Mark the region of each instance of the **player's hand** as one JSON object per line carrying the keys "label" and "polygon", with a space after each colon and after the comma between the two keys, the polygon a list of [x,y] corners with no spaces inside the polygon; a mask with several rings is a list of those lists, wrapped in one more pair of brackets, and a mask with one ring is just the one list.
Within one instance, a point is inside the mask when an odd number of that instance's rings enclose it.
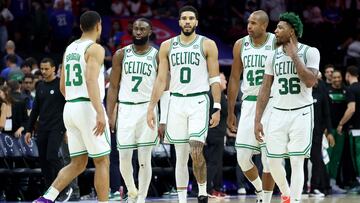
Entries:
{"label": "player's hand", "polygon": [[332,134],[330,132],[326,137],[330,147],[334,147],[335,145],[335,140]]}
{"label": "player's hand", "polygon": [[96,125],[93,129],[95,136],[99,136],[102,135],[105,129],[106,123],[105,114],[102,110],[100,113],[97,113],[96,118]]}
{"label": "player's hand", "polygon": [[148,108],[147,115],[147,123],[149,127],[153,130],[155,129],[155,123],[156,123],[155,119],[155,115],[153,110],[149,109]]}
{"label": "player's hand", "polygon": [[113,134],[115,131],[115,126],[116,118],[113,118],[113,116],[110,116],[109,118],[109,122],[110,130]]}
{"label": "player's hand", "polygon": [[67,131],[66,133],[65,131],[63,140],[65,144],[68,144],[68,140]]}
{"label": "player's hand", "polygon": [[234,113],[230,113],[229,115],[228,113],[227,122],[227,128],[231,131],[229,132],[236,133],[237,131],[237,121],[236,117]]}
{"label": "player's hand", "polygon": [[212,128],[216,127],[219,123],[220,119],[220,110],[218,110],[212,114],[210,122],[210,126],[208,127]]}
{"label": "player's hand", "polygon": [[236,133],[233,132],[232,133],[228,127],[226,130],[227,135],[230,137],[236,138]]}
{"label": "player's hand", "polygon": [[263,130],[263,124],[262,126],[261,122],[255,122],[254,131],[257,141],[262,142],[264,141],[264,135],[265,137]]}
{"label": "player's hand", "polygon": [[22,132],[24,129],[25,128],[21,127],[19,128],[18,128],[16,132],[15,131],[14,135],[16,138],[20,138],[22,134]]}
{"label": "player's hand", "polygon": [[166,126],[166,124],[160,124],[158,128],[158,135],[161,141],[164,139],[165,132]]}
{"label": "player's hand", "polygon": [[28,146],[30,144],[32,135],[30,134],[32,133],[28,132],[25,134],[25,142]]}
{"label": "player's hand", "polygon": [[337,129],[337,133],[340,135],[342,135],[342,130],[343,126],[342,125],[338,125]]}
{"label": "player's hand", "polygon": [[293,36],[291,36],[289,42],[285,44],[284,45],[284,50],[288,56],[289,55],[291,58],[294,57],[296,54],[297,56],[297,45],[294,41]]}

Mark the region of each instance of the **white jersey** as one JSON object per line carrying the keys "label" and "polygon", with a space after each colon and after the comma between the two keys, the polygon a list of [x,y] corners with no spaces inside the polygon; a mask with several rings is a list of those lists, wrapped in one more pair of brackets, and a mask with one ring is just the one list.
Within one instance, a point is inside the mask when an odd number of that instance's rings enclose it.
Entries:
{"label": "white jersey", "polygon": [[[275,51],[271,57],[267,60],[265,70],[265,74],[272,75],[274,76],[273,86],[274,96],[274,104],[273,102],[275,108],[290,109],[299,108],[313,103],[312,88],[308,88],[300,79],[298,75],[294,64],[291,58],[283,52],[283,47],[279,46]],[[304,44],[298,43],[298,55],[301,61],[304,63],[306,68],[313,68],[319,70],[320,56],[318,49],[308,46]]]}
{"label": "white jersey", "polygon": [[147,53],[141,54],[137,54],[134,49],[134,45],[129,45],[124,48],[124,57],[122,63],[122,72],[121,77],[120,88],[118,98],[120,102],[141,103],[150,101],[152,90],[156,79],[157,73],[157,64],[156,57],[158,52],[156,48],[150,47]]}
{"label": "white jersey", "polygon": [[[76,40],[67,47],[64,56],[63,66],[65,75],[65,89],[66,95],[65,99],[68,101],[80,98],[84,98],[89,99],[85,77],[87,65],[85,59],[85,53],[88,48],[94,43],[96,43],[91,40]],[[104,69],[104,65],[102,65],[98,79],[98,82],[100,90],[100,95],[101,101],[105,98],[105,90]]]}
{"label": "white jersey", "polygon": [[241,90],[243,93],[242,100],[249,96],[257,96],[261,85],[263,80],[263,78],[265,71],[265,65],[267,58],[271,57],[273,52],[275,48],[275,44],[276,40],[275,35],[271,33],[267,33],[267,38],[264,44],[259,47],[255,47],[250,36],[248,35],[241,39],[242,44],[241,49],[241,59],[243,66],[243,81],[241,85]]}
{"label": "white jersey", "polygon": [[206,58],[203,52],[203,42],[206,38],[198,34],[195,39],[191,44],[185,45],[180,42],[180,37],[178,36],[171,39],[169,53],[168,57],[169,61],[171,78],[170,83],[170,89],[169,87],[171,93],[178,93],[184,95],[196,93],[209,91],[209,79]]}

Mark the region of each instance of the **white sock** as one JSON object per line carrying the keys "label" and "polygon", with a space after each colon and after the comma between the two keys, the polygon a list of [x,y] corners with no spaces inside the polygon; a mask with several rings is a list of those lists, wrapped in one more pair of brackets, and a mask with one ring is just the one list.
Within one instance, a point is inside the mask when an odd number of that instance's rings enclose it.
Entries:
{"label": "white sock", "polygon": [[151,159],[151,154],[152,148],[151,146],[149,147],[142,147],[138,148],[139,169],[138,180],[139,180],[138,185],[138,203],[145,202],[145,199],[147,196],[148,191],[152,176]]}
{"label": "white sock", "polygon": [[133,175],[133,171],[132,160],[133,150],[131,149],[122,149],[124,150],[119,150],[120,166],[120,171],[128,190],[128,194],[136,197],[137,193],[137,191],[134,180]]}
{"label": "white sock", "polygon": [[187,203],[187,190],[178,190],[177,193],[178,193],[179,203]]}
{"label": "white sock", "polygon": [[198,183],[198,185],[199,191],[198,196],[207,196],[207,190],[206,185],[207,187],[207,182],[203,183]]}
{"label": "white sock", "polygon": [[254,186],[256,191],[259,192],[263,190],[262,186],[262,182],[260,178],[259,179],[259,175],[255,180],[251,181],[252,185]]}
{"label": "white sock", "polygon": [[301,200],[302,190],[303,192],[304,178],[304,169],[303,171],[304,163],[304,157],[302,156],[293,156],[295,157],[290,157],[291,169],[292,170],[291,177],[291,183],[290,187],[291,193],[291,202],[296,202]]}
{"label": "white sock", "polygon": [[264,194],[263,203],[270,203],[271,201],[272,196],[273,192],[274,191],[268,191],[264,190]]}
{"label": "white sock", "polygon": [[43,196],[43,197],[52,201],[56,201],[55,200],[59,194],[60,193],[55,187],[51,186],[50,186],[48,190],[47,190]]}
{"label": "white sock", "polygon": [[144,197],[139,195],[137,198],[136,203],[145,203],[145,199],[147,198]]}
{"label": "white sock", "polygon": [[281,158],[268,158],[271,174],[274,180],[278,186],[282,194],[282,196],[290,196],[290,188],[286,178],[286,172],[283,165],[282,164],[283,159]]}

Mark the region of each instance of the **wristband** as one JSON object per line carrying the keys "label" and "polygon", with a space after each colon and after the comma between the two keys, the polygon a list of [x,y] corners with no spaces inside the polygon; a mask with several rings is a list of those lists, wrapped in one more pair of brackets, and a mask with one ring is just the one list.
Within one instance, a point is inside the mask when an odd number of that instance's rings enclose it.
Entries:
{"label": "wristband", "polygon": [[216,102],[214,102],[213,107],[213,109],[216,109],[221,110],[221,104]]}

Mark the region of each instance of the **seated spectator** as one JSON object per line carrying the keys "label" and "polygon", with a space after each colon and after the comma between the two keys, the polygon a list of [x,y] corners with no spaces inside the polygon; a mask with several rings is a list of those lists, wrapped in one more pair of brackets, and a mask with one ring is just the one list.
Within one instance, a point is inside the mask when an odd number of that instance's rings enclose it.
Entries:
{"label": "seated spectator", "polygon": [[30,64],[25,61],[25,62],[22,63],[20,67],[20,68],[24,75],[29,74],[31,74],[31,68]]}
{"label": "seated spectator", "polygon": [[4,57],[3,58],[2,65],[5,66],[6,66],[6,62],[7,56],[11,55],[15,55],[17,60],[16,61],[17,66],[20,66],[22,64],[23,60],[18,54],[16,54],[15,50],[16,46],[15,48],[15,43],[11,40],[7,41],[7,42],[5,46],[5,51],[6,53]]}
{"label": "seated spectator", "polygon": [[173,8],[170,6],[171,2],[167,0],[157,0],[152,4],[152,8],[153,16],[157,18],[166,18],[170,17],[170,15],[175,12],[172,12]]}
{"label": "seated spectator", "polygon": [[152,16],[152,12],[149,6],[142,0],[129,0],[127,3],[127,5],[129,9],[131,15],[133,16],[137,16],[150,17]]}
{"label": "seated spectator", "polygon": [[0,76],[6,80],[9,80],[10,78],[10,77],[17,80],[22,80],[22,79],[24,75],[20,69],[17,65],[17,60],[16,55],[12,54],[10,55],[8,55],[6,59],[6,68],[1,71]]}
{"label": "seated spectator", "polygon": [[31,73],[34,74],[35,72],[40,70],[39,67],[37,60],[33,57],[29,57],[25,59],[25,62],[28,63],[31,68]]}
{"label": "seated spectator", "polygon": [[359,32],[356,37],[354,41],[350,43],[350,45],[348,47],[347,51],[347,55],[351,57],[358,58],[360,57],[360,32]]}
{"label": "seated spectator", "polygon": [[115,15],[120,16],[129,16],[130,14],[128,9],[125,3],[123,2],[125,1],[119,0],[114,0],[111,6],[111,9]]}
{"label": "seated spectator", "polygon": [[313,25],[317,25],[324,22],[324,21],[321,10],[318,6],[313,4],[314,3],[310,3],[303,12],[303,16],[306,24],[307,23]]}
{"label": "seated spectator", "polygon": [[25,98],[21,95],[19,82],[15,81],[9,81],[7,86],[2,86],[0,89],[0,98],[7,104],[4,108],[4,113],[6,116],[6,120],[3,131],[4,132],[10,135],[14,135],[16,137],[20,137],[24,131],[24,127],[28,119],[28,114],[27,114]]}
{"label": "seated spectator", "polygon": [[34,78],[35,77],[31,74],[26,74],[22,82],[22,87],[21,87],[23,95],[27,97],[27,101],[26,106],[29,112],[30,110],[31,112],[32,106],[34,99],[33,95],[35,95]]}

